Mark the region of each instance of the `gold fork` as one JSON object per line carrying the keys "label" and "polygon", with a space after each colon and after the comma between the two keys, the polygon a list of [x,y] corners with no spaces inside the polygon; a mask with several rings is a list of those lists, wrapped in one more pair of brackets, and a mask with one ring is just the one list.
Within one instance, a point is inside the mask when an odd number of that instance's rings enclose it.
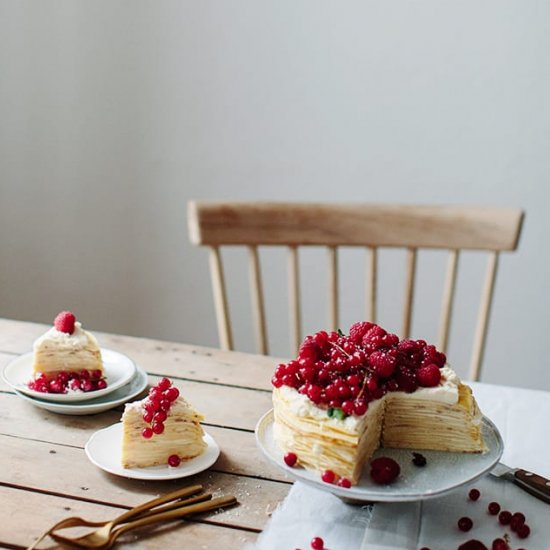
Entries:
{"label": "gold fork", "polygon": [[[175,500],[187,497],[201,492],[203,488],[202,485],[191,485],[166,494],[144,503],[125,512],[117,517],[113,520],[98,522],[89,521],[79,517],[71,517],[60,521],[41,535],[27,550],[34,550],[41,541],[52,532],[62,529],[81,526],[86,527],[105,527],[109,525],[112,527],[129,520],[144,516],[150,513],[155,513],[152,509],[162,504],[165,504]],[[174,503],[171,507],[178,506],[184,502],[180,501],[179,503]],[[203,499],[212,497],[210,496],[203,495]],[[161,509],[166,511],[169,507],[167,506]]]}
{"label": "gold fork", "polygon": [[188,516],[194,514],[234,505],[238,502],[234,496],[225,496],[202,502],[183,506],[164,512],[147,514],[147,517],[142,517],[129,522],[115,529],[111,525],[107,524],[98,530],[81,537],[74,539],[58,535],[50,531],[50,537],[59,543],[89,550],[105,550],[111,547],[119,536],[131,530],[164,521],[170,521]]}

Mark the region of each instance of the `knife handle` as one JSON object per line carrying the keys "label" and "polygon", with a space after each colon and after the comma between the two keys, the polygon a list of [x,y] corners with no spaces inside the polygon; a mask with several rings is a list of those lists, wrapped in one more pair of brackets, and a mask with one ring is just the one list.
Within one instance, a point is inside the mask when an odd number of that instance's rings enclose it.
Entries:
{"label": "knife handle", "polygon": [[520,487],[534,496],[547,503],[550,504],[550,480],[547,479],[541,476],[519,468],[514,474],[514,482]]}

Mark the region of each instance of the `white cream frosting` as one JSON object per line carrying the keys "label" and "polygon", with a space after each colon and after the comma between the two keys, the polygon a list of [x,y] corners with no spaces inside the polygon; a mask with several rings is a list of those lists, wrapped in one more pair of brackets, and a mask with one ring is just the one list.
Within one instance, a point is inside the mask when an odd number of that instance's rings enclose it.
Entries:
{"label": "white cream frosting", "polygon": [[95,337],[83,329],[80,322],[75,322],[74,332],[71,334],[59,331],[55,327],[51,327],[48,331],[37,339],[34,343],[33,347],[35,351],[40,348],[48,347],[50,343],[57,348],[74,349],[80,349],[87,346],[88,342],[91,340],[97,344]]}
{"label": "white cream frosting", "polygon": [[370,402],[367,413],[361,417],[350,415],[341,420],[334,417],[328,417],[327,410],[317,406],[306,396],[299,393],[296,389],[283,385],[278,390],[281,397],[287,404],[291,413],[299,417],[310,417],[343,426],[349,430],[355,430],[359,424],[372,415],[376,413],[378,407],[382,406],[386,399],[391,399],[393,395],[398,394],[400,399],[404,398],[453,404],[458,402],[458,388],[460,380],[457,374],[450,367],[446,366],[441,369],[441,380],[439,386],[426,388],[421,386],[414,393],[396,392],[390,392],[380,399]]}

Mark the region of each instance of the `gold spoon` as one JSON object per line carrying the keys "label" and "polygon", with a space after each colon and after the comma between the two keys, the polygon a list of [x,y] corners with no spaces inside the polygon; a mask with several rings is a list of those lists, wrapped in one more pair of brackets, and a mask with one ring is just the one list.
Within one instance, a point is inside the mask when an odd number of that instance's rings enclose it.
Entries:
{"label": "gold spoon", "polygon": [[[146,502],[125,512],[117,517],[113,520],[98,522],[94,522],[78,517],[72,517],[62,520],[49,529],[38,538],[27,550],[34,550],[39,543],[47,536],[56,530],[80,526],[87,527],[105,527],[110,526],[111,528],[130,519],[146,515],[151,509],[163,504],[198,493],[203,489],[202,485],[195,485],[182,488]],[[183,502],[173,503],[179,506]],[[167,506],[162,509],[168,509]]]}
{"label": "gold spoon", "polygon": [[212,510],[218,508],[234,505],[238,502],[234,496],[223,496],[207,501],[184,506],[164,512],[157,513],[153,513],[145,517],[128,522],[115,530],[108,524],[94,532],[76,539],[61,536],[51,532],[50,535],[56,542],[80,548],[98,550],[104,550],[111,547],[117,538],[128,531],[155,523],[174,520],[194,514]]}

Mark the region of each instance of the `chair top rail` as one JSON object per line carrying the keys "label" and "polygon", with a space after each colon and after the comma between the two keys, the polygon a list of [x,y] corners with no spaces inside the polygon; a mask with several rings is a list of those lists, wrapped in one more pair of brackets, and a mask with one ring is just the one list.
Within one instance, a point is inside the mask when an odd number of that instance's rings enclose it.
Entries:
{"label": "chair top rail", "polygon": [[188,219],[191,242],[198,245],[290,245],[410,247],[506,251],[516,250],[525,213],[520,209],[510,208],[446,205],[335,204],[311,203],[257,202],[222,202],[190,201],[188,208]]}

